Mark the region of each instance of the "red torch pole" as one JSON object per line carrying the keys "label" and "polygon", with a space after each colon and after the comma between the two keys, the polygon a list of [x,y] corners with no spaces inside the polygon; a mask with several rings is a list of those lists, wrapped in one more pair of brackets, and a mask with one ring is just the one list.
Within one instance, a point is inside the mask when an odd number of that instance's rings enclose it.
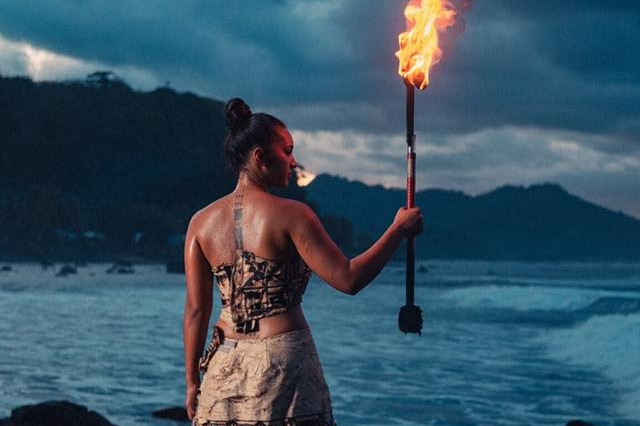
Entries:
{"label": "red torch pole", "polygon": [[[406,123],[407,127],[406,131],[407,155],[407,208],[411,208],[415,207],[415,162],[416,158],[415,149],[414,118],[414,96],[415,90],[412,84],[406,83],[407,90],[406,103]],[[415,241],[412,236],[407,243],[406,276],[406,305],[414,305],[415,263]]]}
{"label": "red torch pole", "polygon": [[[415,271],[415,241],[412,236],[407,242],[406,275],[406,304],[400,310],[398,322],[400,330],[405,333],[416,333],[421,334],[422,324],[422,312],[420,308],[414,305]],[[407,132],[406,136],[407,148],[407,208],[411,208],[415,207],[415,162],[416,158],[415,147],[414,120],[414,85],[406,81],[404,81],[407,89],[406,104],[406,116]]]}

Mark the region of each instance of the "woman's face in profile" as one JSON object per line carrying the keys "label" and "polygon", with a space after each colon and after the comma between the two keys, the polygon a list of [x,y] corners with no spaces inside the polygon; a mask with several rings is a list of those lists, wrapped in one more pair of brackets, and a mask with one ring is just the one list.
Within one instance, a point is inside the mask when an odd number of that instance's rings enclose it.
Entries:
{"label": "woman's face in profile", "polygon": [[292,174],[297,165],[293,153],[294,144],[293,139],[289,131],[285,127],[277,126],[275,129],[276,136],[271,144],[267,153],[268,157],[267,162],[269,182],[270,186],[277,187],[287,187]]}

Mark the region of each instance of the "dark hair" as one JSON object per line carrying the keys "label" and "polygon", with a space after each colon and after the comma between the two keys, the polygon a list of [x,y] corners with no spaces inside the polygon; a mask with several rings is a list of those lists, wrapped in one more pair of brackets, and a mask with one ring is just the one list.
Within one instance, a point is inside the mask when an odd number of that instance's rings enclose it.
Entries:
{"label": "dark hair", "polygon": [[236,174],[240,172],[246,163],[250,151],[255,147],[260,147],[266,150],[269,145],[276,136],[275,129],[278,126],[286,128],[285,124],[277,118],[271,115],[263,113],[252,113],[250,108],[241,98],[233,98],[226,103],[224,112],[228,130],[224,144],[224,150],[228,165]]}

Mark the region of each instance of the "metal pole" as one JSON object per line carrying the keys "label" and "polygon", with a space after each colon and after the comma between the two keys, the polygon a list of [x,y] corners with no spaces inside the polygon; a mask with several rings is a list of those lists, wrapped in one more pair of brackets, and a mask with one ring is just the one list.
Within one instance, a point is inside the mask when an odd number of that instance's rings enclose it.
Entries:
{"label": "metal pole", "polygon": [[[416,159],[415,148],[414,119],[414,96],[415,90],[413,84],[406,84],[407,89],[406,104],[406,116],[407,132],[406,136],[407,148],[407,208],[411,208],[415,207],[415,163]],[[415,272],[415,242],[412,236],[407,242],[406,275],[406,305],[410,306],[414,304]]]}
{"label": "metal pole", "polygon": [[[414,238],[409,238],[407,242],[406,275],[406,304],[400,310],[398,321],[400,330],[405,333],[416,333],[421,334],[422,324],[422,312],[420,308],[414,305],[415,271],[415,243]],[[406,104],[407,146],[407,208],[411,208],[415,207],[415,162],[416,158],[415,149],[414,118],[414,94],[415,90],[413,85],[405,81],[407,89]]]}

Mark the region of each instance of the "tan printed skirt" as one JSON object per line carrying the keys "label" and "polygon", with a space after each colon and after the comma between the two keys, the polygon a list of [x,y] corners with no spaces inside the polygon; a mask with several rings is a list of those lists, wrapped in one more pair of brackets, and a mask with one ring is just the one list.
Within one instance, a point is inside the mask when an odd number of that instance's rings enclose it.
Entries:
{"label": "tan printed skirt", "polygon": [[199,426],[334,426],[330,397],[320,364],[313,339],[309,328],[285,333],[264,339],[226,340],[215,352],[201,383],[197,409],[192,425]]}

